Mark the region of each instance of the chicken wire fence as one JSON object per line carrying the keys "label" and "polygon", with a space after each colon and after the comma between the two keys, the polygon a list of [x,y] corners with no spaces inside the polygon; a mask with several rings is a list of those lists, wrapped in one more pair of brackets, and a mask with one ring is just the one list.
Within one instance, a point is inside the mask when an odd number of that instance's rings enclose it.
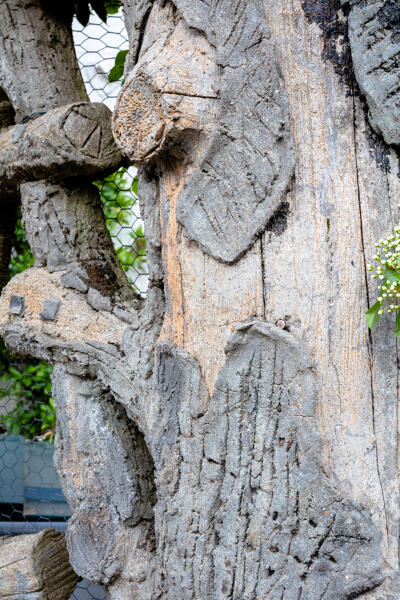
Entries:
{"label": "chicken wire fence", "polygon": [[[2,343],[0,349],[0,535],[16,535],[22,533],[32,533],[49,526],[64,531],[71,512],[60,488],[60,483],[53,465],[53,444],[55,432],[55,411],[51,394],[50,365],[36,360],[17,360],[9,355]],[[93,182],[98,188],[107,226],[122,267],[133,288],[142,295],[146,294],[147,283],[146,244],[138,205],[136,168],[132,167],[122,169],[100,181]],[[121,80],[111,82],[107,79],[119,51],[129,48],[122,13],[108,16],[106,24],[93,13],[85,28],[75,19],[73,23],[73,31],[76,53],[86,87],[91,101],[102,102],[113,110],[121,85]],[[32,265],[33,259],[20,222],[17,226],[10,268],[10,277]],[[70,600],[104,600],[105,594],[103,587],[83,580],[78,583]]]}

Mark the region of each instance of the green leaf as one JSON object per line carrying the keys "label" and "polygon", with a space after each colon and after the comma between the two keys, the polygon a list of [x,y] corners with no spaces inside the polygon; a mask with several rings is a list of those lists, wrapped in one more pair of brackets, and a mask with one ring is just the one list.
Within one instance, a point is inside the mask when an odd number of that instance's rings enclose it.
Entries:
{"label": "green leaf", "polygon": [[108,76],[108,79],[110,82],[117,81],[123,76],[124,66],[127,54],[128,54],[128,50],[122,50],[117,53],[114,66],[111,70]]}
{"label": "green leaf", "polygon": [[372,307],[367,310],[365,314],[368,327],[372,330],[379,320],[381,316],[378,312],[381,308],[381,302],[377,301]]}
{"label": "green leaf", "polygon": [[20,372],[15,368],[11,366],[9,368],[9,373],[16,379],[20,379],[22,376]]}
{"label": "green leaf", "polygon": [[390,283],[397,283],[400,279],[400,273],[397,271],[389,269],[386,265],[384,277],[385,275],[386,280],[390,280]]}
{"label": "green leaf", "polygon": [[104,5],[107,12],[107,14],[117,14],[121,6],[121,4],[120,0],[106,0],[105,2],[104,0]]}
{"label": "green leaf", "polygon": [[127,54],[128,54],[129,50],[122,50],[118,52],[115,59],[115,66],[120,66],[124,67],[125,62]]}
{"label": "green leaf", "polygon": [[396,328],[394,331],[394,335],[396,336],[400,336],[400,311],[397,311],[396,324]]}
{"label": "green leaf", "polygon": [[111,70],[108,76],[108,80],[109,82],[113,82],[117,81],[122,77],[123,73],[123,67],[119,66],[114,66]]}

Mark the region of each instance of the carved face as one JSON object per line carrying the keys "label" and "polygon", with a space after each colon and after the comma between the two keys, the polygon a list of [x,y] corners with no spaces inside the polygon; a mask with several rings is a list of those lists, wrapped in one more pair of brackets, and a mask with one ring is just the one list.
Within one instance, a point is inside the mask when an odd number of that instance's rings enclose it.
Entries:
{"label": "carved face", "polygon": [[186,0],[173,2],[155,1],[147,23],[137,63],[129,75],[119,100],[114,120],[114,129],[117,141],[123,151],[133,162],[146,165],[153,162],[163,162],[163,172],[172,156],[184,165],[184,183],[178,199],[177,216],[186,236],[200,244],[203,250],[218,260],[230,263],[240,258],[251,245],[283,201],[294,170],[294,160],[286,94],[278,69],[273,46],[266,24],[261,1],[241,1],[242,17],[238,27],[234,15],[240,13],[237,6],[220,2],[209,8],[202,3],[195,7]]}

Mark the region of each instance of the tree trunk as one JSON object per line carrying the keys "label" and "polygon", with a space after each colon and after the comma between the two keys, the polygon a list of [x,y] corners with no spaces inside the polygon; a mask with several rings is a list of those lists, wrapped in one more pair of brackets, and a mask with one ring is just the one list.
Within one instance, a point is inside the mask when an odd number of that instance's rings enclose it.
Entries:
{"label": "tree trunk", "polygon": [[[0,307],[1,330],[10,348],[44,358],[54,364],[53,386],[58,415],[56,464],[74,513],[69,525],[68,544],[72,565],[79,575],[106,584],[111,599],[349,600],[353,598],[392,599],[399,595],[398,346],[387,317],[370,335],[363,315],[377,292],[367,279],[366,263],[373,257],[375,241],[387,235],[399,218],[398,110],[400,45],[394,0],[357,2],[298,0],[220,0],[210,3],[181,0],[125,0],[125,12],[131,47],[125,82],[113,120],[115,139],[126,156],[140,165],[139,193],[146,232],[150,278],[148,296],[144,302],[129,292],[105,239],[105,232],[94,201],[80,184],[30,181],[38,177],[49,177],[46,164],[27,170],[21,186],[25,219],[39,266],[14,278],[3,292]],[[60,244],[56,227],[45,228],[45,208],[56,213],[60,231],[77,231]],[[24,311],[8,314],[11,297],[24,296]],[[93,236],[85,243],[83,232],[89,229]],[[67,96],[63,104],[83,100]],[[101,256],[108,268],[100,271]]]}

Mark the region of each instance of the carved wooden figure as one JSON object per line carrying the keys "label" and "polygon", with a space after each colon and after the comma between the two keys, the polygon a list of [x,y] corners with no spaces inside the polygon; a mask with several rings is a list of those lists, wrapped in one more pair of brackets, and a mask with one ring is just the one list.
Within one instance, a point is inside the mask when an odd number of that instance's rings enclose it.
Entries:
{"label": "carved wooden figure", "polygon": [[[137,298],[128,286],[112,250],[94,190],[81,178],[116,168],[122,159],[110,138],[107,111],[87,102],[75,61],[69,24],[37,0],[5,0],[0,6],[0,81],[16,112],[16,126],[0,134],[0,184],[7,193],[20,191],[27,234],[37,260],[35,267],[15,277],[4,289],[0,303],[1,332],[11,350],[40,357],[53,363],[53,391],[58,413],[56,460],[65,493],[73,509],[67,536],[71,562],[77,574],[106,585],[110,599],[234,600],[393,600],[399,596],[398,356],[392,325],[387,318],[370,335],[363,315],[376,290],[367,281],[366,264],[374,254],[374,242],[388,233],[399,218],[398,108],[400,97],[400,40],[395,0],[321,2],[314,0],[125,0],[124,8],[130,45],[124,84],[113,119],[114,136],[122,154],[139,165],[139,194],[146,232],[150,278],[147,299]],[[60,42],[39,83],[32,74],[54,43],[54,35]],[[48,115],[21,126],[22,117],[45,110]],[[17,51],[22,39],[32,46],[29,54]]]}

